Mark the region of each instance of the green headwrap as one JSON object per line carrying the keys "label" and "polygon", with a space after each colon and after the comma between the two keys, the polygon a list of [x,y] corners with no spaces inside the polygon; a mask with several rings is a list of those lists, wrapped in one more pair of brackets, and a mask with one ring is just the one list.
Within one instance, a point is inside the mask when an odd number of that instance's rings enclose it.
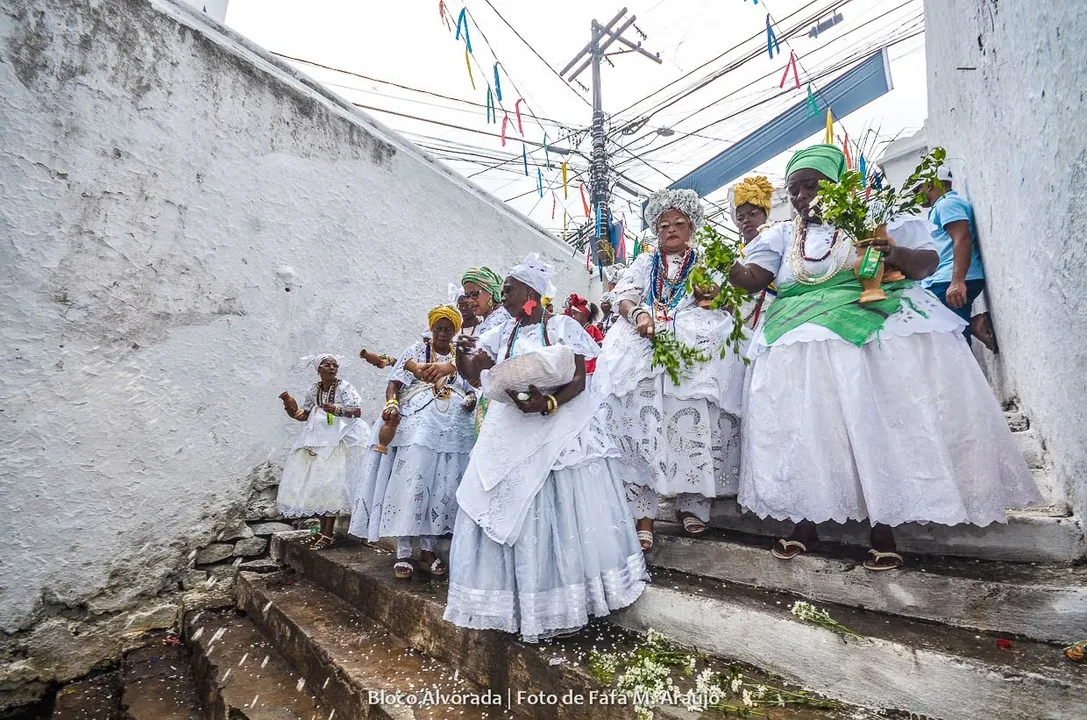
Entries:
{"label": "green headwrap", "polygon": [[501,300],[503,279],[496,273],[488,267],[482,266],[468,269],[462,277],[461,284],[469,282],[476,284],[483,290],[489,293],[495,301]]}
{"label": "green headwrap", "polygon": [[801,169],[812,169],[821,173],[834,182],[838,182],[847,168],[844,152],[838,146],[827,144],[817,144],[794,153],[787,166],[785,172],[786,181],[794,171]]}

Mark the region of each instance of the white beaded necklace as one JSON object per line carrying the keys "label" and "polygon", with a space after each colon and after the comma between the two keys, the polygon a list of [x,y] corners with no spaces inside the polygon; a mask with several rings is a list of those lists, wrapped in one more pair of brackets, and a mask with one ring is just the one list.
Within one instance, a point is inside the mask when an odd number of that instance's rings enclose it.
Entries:
{"label": "white beaded necklace", "polygon": [[805,252],[804,245],[807,234],[807,222],[798,214],[795,220],[792,241],[787,259],[788,264],[796,282],[806,285],[817,285],[827,281],[843,269],[847,263],[850,255],[851,245],[847,242],[832,245],[830,252],[830,264],[826,273],[814,276],[808,269],[804,256]]}

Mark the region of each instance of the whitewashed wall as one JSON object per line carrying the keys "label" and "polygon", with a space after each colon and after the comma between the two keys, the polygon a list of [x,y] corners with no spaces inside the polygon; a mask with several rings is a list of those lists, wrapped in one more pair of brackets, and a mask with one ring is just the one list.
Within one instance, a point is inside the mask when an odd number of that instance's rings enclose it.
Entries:
{"label": "whitewashed wall", "polygon": [[[248,495],[251,469],[281,455],[297,427],[284,416],[277,395],[286,388],[298,393],[317,376],[295,368],[298,357],[326,350],[356,358],[361,346],[397,353],[425,330],[425,314],[467,266],[484,263],[503,270],[532,250],[542,251],[561,267],[557,284],[566,291],[588,292],[588,277],[569,249],[383,127],[195,11],[167,0],[5,0],[0,7],[0,438],[0,500],[7,522],[0,544],[0,629],[18,641],[49,615],[94,619],[144,606],[158,592],[172,586],[191,549],[206,542]],[[373,417],[383,378],[354,358],[340,373],[363,390]],[[62,678],[67,673],[33,665],[33,656],[0,680]]]}
{"label": "whitewashed wall", "polygon": [[1000,364],[991,372],[1005,397],[1017,397],[1047,442],[1057,477],[1067,488],[1080,516],[1087,514],[1087,202],[1087,44],[1087,15],[1081,2],[1008,2],[993,0],[925,0],[929,100],[928,143],[945,146],[956,182],[974,204],[993,315],[1001,346]]}

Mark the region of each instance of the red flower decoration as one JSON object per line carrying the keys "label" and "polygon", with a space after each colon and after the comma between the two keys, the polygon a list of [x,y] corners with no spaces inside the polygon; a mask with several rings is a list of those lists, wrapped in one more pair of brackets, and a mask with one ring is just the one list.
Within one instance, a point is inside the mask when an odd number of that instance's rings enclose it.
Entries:
{"label": "red flower decoration", "polygon": [[522,309],[525,315],[531,315],[531,314],[538,304],[535,300],[530,300],[523,304]]}
{"label": "red flower decoration", "polygon": [[1011,641],[1003,638],[997,638],[996,643],[997,647],[1001,649],[1011,649],[1012,645]]}

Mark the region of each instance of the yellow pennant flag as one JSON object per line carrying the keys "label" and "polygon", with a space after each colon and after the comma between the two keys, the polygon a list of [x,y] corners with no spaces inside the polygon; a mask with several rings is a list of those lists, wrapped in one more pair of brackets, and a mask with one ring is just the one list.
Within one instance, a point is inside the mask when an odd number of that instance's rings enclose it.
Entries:
{"label": "yellow pennant flag", "polygon": [[561,171],[563,183],[564,195],[564,199],[568,199],[568,174],[567,161],[563,161],[561,167]]}
{"label": "yellow pennant flag", "polygon": [[471,66],[471,63],[468,50],[465,50],[465,60],[473,90],[477,89],[475,84]]}
{"label": "yellow pennant flag", "polygon": [[826,144],[835,144],[834,140],[833,119],[831,110],[828,106],[826,124],[826,132],[824,142]]}

